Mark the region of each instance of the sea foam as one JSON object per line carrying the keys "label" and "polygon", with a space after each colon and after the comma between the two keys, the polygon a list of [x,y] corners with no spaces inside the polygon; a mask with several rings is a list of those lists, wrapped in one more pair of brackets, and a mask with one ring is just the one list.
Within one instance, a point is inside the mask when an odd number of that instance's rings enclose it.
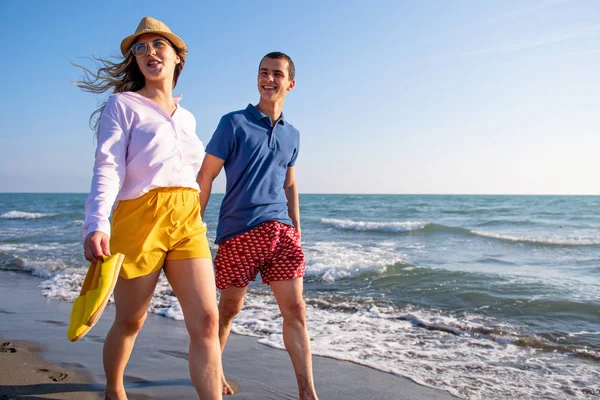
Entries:
{"label": "sea foam", "polygon": [[0,219],[35,219],[47,217],[51,217],[57,215],[57,214],[34,213],[30,212],[18,211],[9,211],[0,215]]}

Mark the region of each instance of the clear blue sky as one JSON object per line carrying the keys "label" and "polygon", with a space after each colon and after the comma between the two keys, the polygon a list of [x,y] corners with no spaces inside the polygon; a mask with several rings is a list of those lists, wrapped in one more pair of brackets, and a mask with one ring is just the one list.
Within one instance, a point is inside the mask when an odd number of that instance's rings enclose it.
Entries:
{"label": "clear blue sky", "polygon": [[[185,95],[182,104],[196,116],[198,137],[207,144],[222,114],[258,101],[255,81],[258,61],[265,53],[276,50],[286,52],[294,59],[297,69],[296,88],[288,95],[284,109],[286,116],[301,132],[301,150],[296,170],[300,193],[381,193],[600,194],[600,0],[399,1],[197,1],[38,1],[2,0],[0,33],[6,46],[0,68],[3,98],[0,114],[0,192],[88,192],[95,145],[87,120],[100,99],[79,90],[68,80],[81,78],[81,72],[68,62],[86,62],[79,57],[119,55],[120,40],[133,32],[145,14],[163,21],[189,45],[190,54],[175,92]],[[218,178],[215,191],[224,190],[224,178]]]}

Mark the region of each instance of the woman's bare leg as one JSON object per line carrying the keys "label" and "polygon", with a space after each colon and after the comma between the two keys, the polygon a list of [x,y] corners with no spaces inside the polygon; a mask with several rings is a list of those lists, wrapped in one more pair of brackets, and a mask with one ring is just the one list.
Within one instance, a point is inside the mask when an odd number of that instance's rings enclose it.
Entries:
{"label": "woman's bare leg", "polygon": [[218,313],[215,282],[212,262],[211,258],[195,258],[197,259],[175,260],[167,261],[165,265],[165,273],[182,308],[187,329],[190,336],[189,359],[190,376],[200,399],[205,400],[222,399],[222,378],[223,374],[218,333]]}
{"label": "woman's bare leg", "polygon": [[123,381],[124,371],[131,354],[137,336],[143,325],[147,314],[147,310],[156,286],[160,271],[156,272],[142,277],[126,280],[128,279],[119,278],[114,291],[116,314],[113,324],[107,335],[103,349],[103,359],[106,378],[106,398],[112,400],[127,400]]}

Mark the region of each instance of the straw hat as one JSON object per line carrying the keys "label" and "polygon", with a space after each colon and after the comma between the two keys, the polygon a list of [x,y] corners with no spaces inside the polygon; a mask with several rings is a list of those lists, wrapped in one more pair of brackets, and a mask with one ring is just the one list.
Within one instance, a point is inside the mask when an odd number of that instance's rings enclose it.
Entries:
{"label": "straw hat", "polygon": [[187,47],[181,38],[171,32],[167,25],[162,22],[151,17],[145,16],[141,21],[136,29],[135,33],[123,39],[120,46],[122,54],[126,57],[129,50],[139,36],[149,33],[155,33],[165,37],[176,47],[182,51],[184,60],[187,53]]}

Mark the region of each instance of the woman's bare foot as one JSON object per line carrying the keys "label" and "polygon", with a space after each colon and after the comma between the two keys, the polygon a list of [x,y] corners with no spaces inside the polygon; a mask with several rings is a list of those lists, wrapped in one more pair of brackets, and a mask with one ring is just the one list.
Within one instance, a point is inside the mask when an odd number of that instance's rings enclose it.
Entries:
{"label": "woman's bare foot", "polygon": [[223,387],[222,394],[225,395],[230,395],[234,394],[234,392],[233,388],[229,385],[224,376],[223,375],[222,382]]}
{"label": "woman's bare foot", "polygon": [[105,392],[105,400],[128,400],[125,392],[119,393],[113,393]]}

